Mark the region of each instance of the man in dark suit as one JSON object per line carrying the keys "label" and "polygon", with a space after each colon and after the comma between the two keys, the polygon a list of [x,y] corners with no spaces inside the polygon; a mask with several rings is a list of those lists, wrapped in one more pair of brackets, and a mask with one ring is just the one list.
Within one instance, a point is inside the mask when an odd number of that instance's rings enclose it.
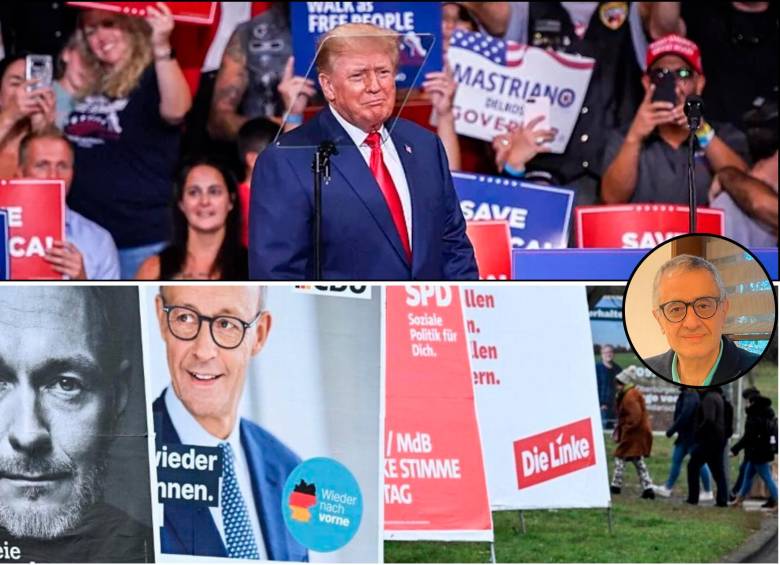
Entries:
{"label": "man in dark suit", "polygon": [[748,371],[758,361],[759,356],[737,347],[721,333],[729,308],[729,303],[721,277],[716,267],[706,259],[690,255],[678,255],[661,266],[656,275],[653,286],[653,313],[670,346],[670,350],[662,354],[646,359],[645,363],[655,372],[668,380],[688,386],[715,386],[729,382]]}
{"label": "man in dark suit", "polygon": [[163,553],[270,560],[307,561],[307,550],[292,538],[284,523],[281,501],[285,479],[301,460],[272,435],[255,424],[237,416],[250,359],[262,350],[271,327],[271,314],[264,310],[265,289],[258,287],[176,287],[162,287],[156,303],[158,319],[167,354],[171,384],[155,402],[153,407],[157,448],[190,445],[219,449],[223,458],[218,506],[198,506],[183,502],[165,501],[161,545]]}
{"label": "man in dark suit", "polygon": [[250,277],[258,279],[317,279],[312,238],[314,215],[312,162],[315,148],[327,140],[335,145],[337,153],[331,157],[332,177],[322,190],[322,276],[326,279],[354,280],[359,279],[476,279],[478,275],[473,249],[465,233],[465,223],[452,182],[443,146],[436,136],[421,127],[401,119],[390,121],[396,98],[395,77],[399,54],[397,38],[393,32],[367,24],[344,24],[327,33],[321,41],[317,59],[319,81],[329,105],[307,123],[284,136],[262,154],[254,170],[251,194],[250,229]]}

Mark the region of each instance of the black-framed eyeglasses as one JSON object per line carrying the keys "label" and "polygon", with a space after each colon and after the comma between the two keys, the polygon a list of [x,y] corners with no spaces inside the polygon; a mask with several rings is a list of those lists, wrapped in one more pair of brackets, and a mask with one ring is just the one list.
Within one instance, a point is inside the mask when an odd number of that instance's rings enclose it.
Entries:
{"label": "black-framed eyeglasses", "polygon": [[242,343],[247,329],[255,326],[263,311],[259,311],[249,323],[233,316],[217,316],[213,317],[205,316],[193,309],[188,307],[175,305],[165,305],[161,308],[167,315],[168,328],[176,338],[186,341],[191,341],[197,338],[203,322],[208,322],[211,336],[214,342],[223,349],[235,349]]}
{"label": "black-framed eyeglasses", "polygon": [[686,316],[688,311],[688,307],[692,305],[694,313],[701,319],[708,319],[713,317],[717,311],[720,301],[720,297],[714,297],[707,296],[700,297],[691,302],[679,301],[672,301],[661,304],[658,308],[669,322],[676,323],[681,322]]}
{"label": "black-framed eyeglasses", "polygon": [[666,74],[674,74],[677,80],[686,81],[692,78],[695,72],[688,68],[683,67],[676,69],[660,68],[648,70],[648,74],[654,83],[655,82],[661,81]]}

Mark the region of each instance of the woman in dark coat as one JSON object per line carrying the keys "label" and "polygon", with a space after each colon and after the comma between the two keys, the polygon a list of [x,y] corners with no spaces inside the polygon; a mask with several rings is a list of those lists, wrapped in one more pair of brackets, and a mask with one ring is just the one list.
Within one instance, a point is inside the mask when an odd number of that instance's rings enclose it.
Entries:
{"label": "woman in dark coat", "polygon": [[615,469],[610,489],[613,494],[620,494],[622,487],[626,462],[632,462],[637,470],[642,489],[642,498],[654,499],[654,493],[652,481],[644,459],[650,455],[652,447],[652,431],[643,396],[633,383],[636,367],[630,366],[616,376],[616,385],[617,395],[616,399],[618,420],[613,436],[617,444],[614,454],[615,458]]}

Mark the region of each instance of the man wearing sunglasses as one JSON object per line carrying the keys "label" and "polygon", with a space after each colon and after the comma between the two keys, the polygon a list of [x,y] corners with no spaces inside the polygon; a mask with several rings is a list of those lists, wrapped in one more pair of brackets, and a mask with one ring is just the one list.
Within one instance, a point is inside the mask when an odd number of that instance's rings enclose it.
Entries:
{"label": "man wearing sunglasses", "polygon": [[729,303],[720,274],[714,265],[701,257],[683,254],[677,256],[663,264],[656,274],[653,285],[653,314],[669,344],[670,350],[663,354],[646,359],[645,363],[655,372],[667,379],[686,386],[715,386],[726,383],[746,372],[758,361],[759,356],[739,348],[722,335],[723,326],[729,310]]}
{"label": "man wearing sunglasses", "polygon": [[[601,183],[601,198],[608,204],[654,202],[688,204],[687,173],[689,126],[684,111],[684,102],[688,96],[701,94],[705,84],[701,56],[698,46],[688,39],[670,34],[650,44],[646,56],[646,71],[641,80],[646,94],[628,130],[613,131],[608,138],[603,162],[607,165]],[[716,173],[728,166],[743,172],[747,170],[747,142],[744,135],[728,124],[712,124],[704,120],[695,134],[695,174],[698,206],[708,205],[708,191]]]}
{"label": "man wearing sunglasses", "polygon": [[188,445],[218,448],[222,456],[222,471],[218,506],[203,507],[166,502],[160,547],[164,553],[270,560],[307,561],[307,551],[291,537],[285,526],[281,510],[282,491],[286,478],[301,460],[270,433],[238,415],[249,363],[264,348],[271,326],[271,314],[265,310],[265,289],[257,286],[231,287],[207,287],[170,286],[161,288],[156,300],[156,312],[164,344],[172,383],[153,404],[157,445]]}

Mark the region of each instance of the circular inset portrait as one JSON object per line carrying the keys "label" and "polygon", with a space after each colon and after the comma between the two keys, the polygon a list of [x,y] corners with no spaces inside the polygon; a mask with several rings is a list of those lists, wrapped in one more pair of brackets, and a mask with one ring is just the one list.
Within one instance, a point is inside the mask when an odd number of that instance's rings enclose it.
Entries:
{"label": "circular inset portrait", "polygon": [[745,374],[759,361],[771,339],[776,325],[776,298],[769,276],[761,263],[750,251],[729,239],[713,235],[689,234],[672,239],[658,246],[643,259],[634,271],[626,287],[623,308],[624,325],[630,344],[643,363],[658,376],[673,383],[693,387],[713,387],[723,385]]}

